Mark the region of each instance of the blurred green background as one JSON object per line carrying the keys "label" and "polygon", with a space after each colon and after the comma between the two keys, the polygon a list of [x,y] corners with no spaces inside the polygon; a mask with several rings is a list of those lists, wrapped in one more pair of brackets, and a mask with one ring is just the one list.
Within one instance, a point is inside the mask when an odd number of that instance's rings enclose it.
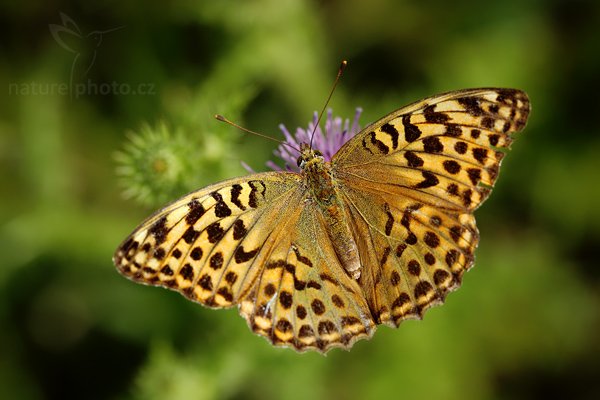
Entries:
{"label": "blurred green background", "polygon": [[[3,1],[0,6],[0,180],[0,397],[7,399],[293,399],[320,398],[349,399],[453,399],[600,398],[600,287],[599,126],[597,121],[600,62],[600,3],[593,1],[453,1],[332,0],[174,1],[160,3]],[[216,122],[211,115],[220,112],[252,129],[279,137],[278,124],[304,127],[323,103],[341,59],[350,63],[331,104],[336,114],[352,118],[355,106],[363,106],[362,126],[405,104],[442,91],[481,86],[515,87],[529,92],[533,107],[529,123],[506,160],[494,193],[477,214],[481,237],[475,268],[465,276],[463,287],[419,321],[407,321],[397,330],[381,327],[372,340],[358,342],[350,352],[335,350],[325,356],[276,348],[251,333],[236,310],[214,311],[199,307],[173,292],[132,283],[118,275],[110,259],[117,245],[139,222],[162,203],[208,183],[244,173],[240,160],[261,171],[275,144]]]}

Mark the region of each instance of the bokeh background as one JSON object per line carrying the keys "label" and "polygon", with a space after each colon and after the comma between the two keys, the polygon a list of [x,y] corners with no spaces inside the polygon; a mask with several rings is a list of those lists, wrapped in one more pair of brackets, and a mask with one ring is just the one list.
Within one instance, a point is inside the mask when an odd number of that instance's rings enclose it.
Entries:
{"label": "bokeh background", "polygon": [[[0,396],[5,399],[382,399],[459,399],[600,398],[600,277],[599,136],[600,3],[593,1],[472,1],[312,0],[193,1],[175,0],[167,2],[4,2],[0,3]],[[381,327],[371,341],[358,342],[350,352],[335,349],[326,356],[276,348],[250,332],[236,310],[214,311],[192,304],[176,293],[132,283],[118,275],[110,259],[117,245],[143,218],[166,201],[220,179],[245,174],[241,160],[262,171],[276,144],[220,124],[211,117],[218,112],[262,133],[279,136],[278,125],[305,126],[323,104],[341,59],[350,63],[330,105],[338,116],[352,117],[356,106],[363,106],[362,126],[411,101],[444,91],[479,86],[515,87],[529,92],[533,107],[529,123],[506,159],[495,192],[477,213],[481,237],[476,267],[465,276],[462,289],[448,296],[446,304],[428,312],[423,321],[407,321],[397,330]]]}

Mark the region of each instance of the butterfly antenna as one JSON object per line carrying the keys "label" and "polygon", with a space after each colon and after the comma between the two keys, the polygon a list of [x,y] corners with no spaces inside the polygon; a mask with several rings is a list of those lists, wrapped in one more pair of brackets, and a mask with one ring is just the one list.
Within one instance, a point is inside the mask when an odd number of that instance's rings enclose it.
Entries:
{"label": "butterfly antenna", "polygon": [[248,133],[252,134],[271,140],[295,150],[299,153],[301,153],[301,150],[290,144],[284,141],[277,139],[271,137],[245,128],[229,120],[220,114],[216,114],[215,117],[218,121],[224,122],[238,129]]}
{"label": "butterfly antenna", "polygon": [[311,134],[311,138],[310,142],[309,147],[312,148],[312,144],[315,132],[326,109],[334,92],[339,81],[347,65],[347,61],[343,60],[338,70],[338,72],[331,90],[323,108],[322,109],[319,115],[316,125],[315,125]]}

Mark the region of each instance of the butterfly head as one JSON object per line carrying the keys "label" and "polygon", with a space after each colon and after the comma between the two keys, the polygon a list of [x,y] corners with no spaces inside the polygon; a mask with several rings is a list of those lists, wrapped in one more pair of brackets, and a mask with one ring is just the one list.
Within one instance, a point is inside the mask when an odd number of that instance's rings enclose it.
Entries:
{"label": "butterfly head", "polygon": [[297,159],[297,166],[303,170],[310,164],[317,163],[323,163],[324,159],[323,155],[319,150],[311,148],[308,144],[302,143],[300,147],[301,151]]}

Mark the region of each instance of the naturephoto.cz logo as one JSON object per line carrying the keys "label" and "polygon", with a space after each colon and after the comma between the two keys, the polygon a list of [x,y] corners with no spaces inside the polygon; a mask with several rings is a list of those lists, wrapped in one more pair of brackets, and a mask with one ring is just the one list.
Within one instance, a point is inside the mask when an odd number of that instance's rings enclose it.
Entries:
{"label": "naturephoto.cz logo", "polygon": [[33,95],[68,95],[72,98],[78,98],[83,96],[132,95],[155,95],[155,84],[147,82],[132,84],[113,81],[109,82],[95,82],[87,76],[92,69],[100,52],[101,46],[107,36],[113,35],[124,26],[101,30],[95,30],[85,34],[79,27],[74,20],[64,13],[60,13],[61,24],[49,24],[49,29],[54,41],[73,56],[69,76],[69,82],[33,82],[9,83],[9,95],[18,95],[22,96]]}
{"label": "naturephoto.cz logo", "polygon": [[9,95],[25,96],[38,95],[46,96],[51,95],[68,95],[74,98],[78,98],[83,96],[132,95],[155,95],[155,85],[152,83],[140,83],[132,85],[128,83],[119,83],[115,81],[98,83],[89,79],[85,82],[69,83],[61,83],[35,82],[9,83]]}

